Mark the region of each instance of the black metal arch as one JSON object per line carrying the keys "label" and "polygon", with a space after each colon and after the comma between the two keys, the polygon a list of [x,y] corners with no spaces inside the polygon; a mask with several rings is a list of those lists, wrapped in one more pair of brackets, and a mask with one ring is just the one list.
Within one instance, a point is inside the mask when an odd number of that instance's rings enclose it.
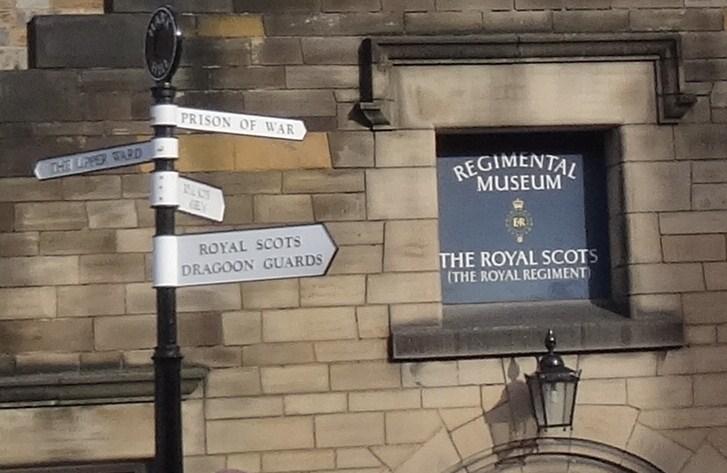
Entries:
{"label": "black metal arch", "polygon": [[627,451],[595,441],[577,438],[544,437],[514,441],[474,455],[445,471],[444,473],[496,473],[520,466],[523,472],[538,471],[529,468],[539,464],[559,462],[565,466],[564,473],[572,472],[577,473],[579,465],[588,466],[590,472],[594,467],[602,469],[604,473],[665,473],[652,463]]}

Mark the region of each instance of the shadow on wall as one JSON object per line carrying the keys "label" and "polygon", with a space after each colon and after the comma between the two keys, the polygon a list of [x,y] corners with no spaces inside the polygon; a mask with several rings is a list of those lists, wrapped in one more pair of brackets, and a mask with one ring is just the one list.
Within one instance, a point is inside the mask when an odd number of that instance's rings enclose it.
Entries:
{"label": "shadow on wall", "polygon": [[532,414],[528,388],[526,382],[522,380],[520,367],[515,359],[511,359],[507,368],[507,375],[508,381],[501,395],[500,399],[493,408],[485,412],[484,417],[489,428],[494,446],[506,445],[513,441],[535,437],[537,433],[537,428]]}

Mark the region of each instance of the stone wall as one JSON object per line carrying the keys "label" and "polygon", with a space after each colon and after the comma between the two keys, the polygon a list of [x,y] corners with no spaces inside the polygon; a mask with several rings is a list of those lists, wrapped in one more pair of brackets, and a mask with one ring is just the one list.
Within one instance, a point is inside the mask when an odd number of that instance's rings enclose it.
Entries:
{"label": "stone wall", "polygon": [[[187,472],[204,473],[231,467],[253,472],[440,472],[513,441],[535,436],[523,375],[536,369],[533,356],[424,362],[390,362],[387,349],[391,325],[437,320],[440,315],[433,128],[372,132],[359,113],[359,44],[368,35],[680,32],[685,85],[699,100],[678,125],[656,125],[652,109],[637,123],[609,123],[621,135],[621,152],[634,158],[621,166],[629,175],[626,212],[636,281],[629,293],[646,303],[668,304],[684,317],[687,347],[678,350],[568,355],[566,363],[584,370],[574,431],[558,435],[597,440],[648,459],[667,473],[725,471],[727,460],[727,316],[721,304],[727,299],[727,140],[721,128],[727,116],[727,42],[722,1],[652,0],[345,1],[341,0],[171,2],[183,7],[186,49],[175,83],[181,105],[304,119],[310,132],[301,144],[222,135],[182,134],[179,167],[185,175],[223,188],[228,209],[222,225],[178,214],[179,233],[323,221],[340,248],[329,274],[323,277],[178,289],[180,337],[186,362],[211,368],[207,380],[185,403]],[[149,364],[155,340],[155,298],[150,282],[150,248],[154,222],[148,203],[148,166],[42,182],[30,177],[37,158],[148,139],[149,80],[141,67],[141,33],[155,1],[120,0],[106,4],[107,14],[36,17],[31,28],[30,70],[0,72],[0,372],[8,377],[37,372],[119,369]],[[151,456],[151,409],[145,404],[0,409],[1,465],[143,458]],[[22,49],[23,12],[100,11],[99,2],[13,2],[0,16],[14,27],[0,27],[3,52]],[[24,66],[18,56],[3,67]],[[112,428],[133,423],[140,430]]]}

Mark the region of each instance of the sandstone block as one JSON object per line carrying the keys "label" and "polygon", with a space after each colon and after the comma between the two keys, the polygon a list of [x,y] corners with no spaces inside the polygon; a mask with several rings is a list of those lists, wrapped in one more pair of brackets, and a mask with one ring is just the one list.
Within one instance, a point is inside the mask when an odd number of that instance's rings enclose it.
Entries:
{"label": "sandstone block", "polygon": [[253,113],[284,117],[288,116],[295,117],[316,117],[335,116],[336,110],[336,103],[332,92],[327,90],[278,90],[272,91],[257,90],[244,92],[243,97],[248,113]]}
{"label": "sandstone block", "polygon": [[583,355],[579,357],[578,364],[580,369],[582,369],[582,378],[586,379],[615,378],[623,378],[653,376],[656,374],[657,359],[655,353],[615,353],[603,355]]}
{"label": "sandstone block", "polygon": [[485,451],[493,446],[493,441],[489,426],[486,425],[483,416],[478,418],[460,427],[452,433],[452,438],[456,448],[463,458],[467,458],[481,451]]}
{"label": "sandstone block", "polygon": [[288,365],[292,364],[311,363],[316,361],[312,343],[287,343],[259,344],[243,347],[243,365],[250,366]]}
{"label": "sandstone block", "polygon": [[93,349],[93,334],[92,321],[88,319],[53,319],[55,320],[0,321],[0,342],[5,353],[38,352],[42,351],[53,352],[72,352],[89,351]]}
{"label": "sandstone block", "polygon": [[262,330],[261,313],[252,311],[236,311],[222,313],[222,320],[223,342],[226,345],[247,345],[260,342],[262,337]]}
{"label": "sandstone block", "polygon": [[384,416],[380,413],[356,413],[352,414],[338,414],[320,415],[315,417],[315,426],[316,444],[321,447],[338,447],[379,445],[384,443]]}
{"label": "sandstone block", "polygon": [[671,127],[655,125],[625,125],[620,128],[621,152],[624,161],[645,161],[668,160],[674,159],[674,146],[673,131]]}
{"label": "sandstone block", "polygon": [[693,207],[698,210],[710,210],[723,209],[727,208],[727,184],[694,184],[692,188]]}
{"label": "sandstone block", "polygon": [[435,165],[436,152],[435,147],[435,135],[434,130],[401,130],[403,131],[380,132],[375,135],[375,145],[376,167],[412,167],[421,166],[430,167]]}
{"label": "sandstone block", "polygon": [[727,289],[727,263],[704,263],[704,270],[707,290],[723,290]]}
{"label": "sandstone block", "polygon": [[[96,349],[101,350],[136,349],[149,348],[155,347],[156,342],[155,317],[151,315],[145,316],[127,316],[99,317],[94,319],[94,331],[95,345]],[[118,336],[121,332],[125,335],[122,337]]]}
{"label": "sandstone block", "polygon": [[261,281],[247,282],[242,284],[242,296],[244,307],[248,309],[283,308],[299,306],[299,300],[300,296],[299,287],[299,281],[296,279],[286,279],[282,280]]}
{"label": "sandstone block", "polygon": [[251,473],[259,473],[261,470],[261,453],[246,453],[244,454],[230,454],[226,456],[227,460],[227,467],[237,469]]}
{"label": "sandstone block", "polygon": [[62,179],[62,190],[64,200],[89,200],[118,199],[121,195],[121,176],[83,176],[81,177],[66,177]]}
{"label": "sandstone block", "polygon": [[717,343],[718,339],[718,333],[716,327],[709,325],[703,326],[684,326],[684,335],[686,343],[691,346],[694,345],[708,345]]}
{"label": "sandstone block", "polygon": [[703,346],[687,347],[680,350],[668,351],[659,365],[658,370],[658,375],[681,374],[710,373],[720,372],[724,371],[724,357],[727,353],[727,347],[720,345],[714,346]]}
{"label": "sandstone block", "polygon": [[381,466],[381,462],[368,448],[341,448],[336,450],[336,466],[339,468],[355,468],[376,467]]}
{"label": "sandstone block", "polygon": [[459,360],[457,364],[459,384],[499,384],[504,383],[504,373],[501,359],[482,359],[480,360]]}
{"label": "sandstone block", "polygon": [[276,194],[282,192],[282,173],[278,171],[259,171],[257,172],[217,172],[205,173],[201,179],[213,185],[223,188],[226,194],[232,195],[247,194]]}
{"label": "sandstone block", "polygon": [[[353,168],[372,167],[374,164],[374,134],[364,131],[339,131],[329,133],[329,140],[332,163],[335,168]],[[326,41],[330,46],[330,41]]]}
{"label": "sandstone block", "polygon": [[698,375],[694,377],[694,406],[718,406],[723,404],[723,394],[726,387],[727,389],[727,375],[723,373],[714,374]]}
{"label": "sandstone block", "polygon": [[99,254],[95,255],[84,255],[80,256],[80,283],[97,283],[130,282],[143,281],[145,278],[145,271],[144,256],[140,254]]}
{"label": "sandstone block", "polygon": [[304,61],[309,64],[329,64],[352,65],[358,64],[358,49],[362,40],[358,37],[337,37],[335,41],[331,41],[330,38],[322,37],[305,37],[301,39],[302,43]]}
{"label": "sandstone block", "polygon": [[622,405],[626,404],[627,395],[626,392],[626,379],[611,378],[609,379],[595,379],[583,380],[579,383],[577,397],[578,404],[615,405]]}
{"label": "sandstone block", "polygon": [[319,342],[315,343],[315,353],[316,359],[320,362],[368,360],[386,359],[388,355],[388,349],[386,340],[371,339],[369,340],[357,340],[341,341]]}
{"label": "sandstone block", "polygon": [[691,205],[690,188],[689,181],[683,178],[691,172],[688,163],[660,162],[658,163],[628,163],[624,165],[624,176],[625,208],[627,212],[670,211],[687,210]]}
{"label": "sandstone block", "polygon": [[20,202],[43,201],[58,201],[62,200],[62,193],[61,180],[49,181],[39,181],[34,178],[5,178],[3,181],[3,192],[0,198],[0,202]]}
{"label": "sandstone block", "polygon": [[704,444],[687,462],[682,471],[684,473],[697,473],[701,471],[719,471],[727,468],[727,461],[720,451],[708,444]]}
{"label": "sandstone block", "polygon": [[628,450],[652,462],[665,471],[679,471],[691,454],[690,451],[653,430],[638,424],[637,423],[627,445]]}
{"label": "sandstone block", "polygon": [[368,361],[357,363],[349,363],[335,364],[330,366],[331,390],[343,390],[347,391],[377,389],[395,388],[401,386],[401,375],[398,365],[392,365],[384,361]]}
{"label": "sandstone block", "polygon": [[88,222],[86,214],[86,209],[84,204],[80,202],[45,202],[39,203],[16,204],[15,208],[15,230],[74,230],[86,227]]}
{"label": "sandstone block", "polygon": [[238,310],[241,308],[240,291],[239,286],[234,284],[227,285],[190,287],[178,292],[177,297],[178,310],[182,312],[203,311],[223,311]]}
{"label": "sandstone block", "polygon": [[387,412],[385,415],[387,443],[391,444],[404,443],[418,443],[423,442],[431,438],[442,426],[441,420],[436,410],[417,410],[415,411],[399,411]]}
{"label": "sandstone block", "polygon": [[263,311],[263,340],[271,342],[314,340],[331,340],[356,338],[356,322],[353,308],[337,307],[335,308],[318,308]]}
{"label": "sandstone block", "polygon": [[4,268],[0,273],[0,286],[31,286],[79,284],[79,258],[75,256],[44,256],[42,257],[16,257],[0,258],[0,267]]}
{"label": "sandstone block", "polygon": [[242,67],[219,69],[212,69],[209,73],[211,89],[231,89],[235,90],[244,89],[266,89],[283,88],[285,85],[285,69],[281,66],[246,66]]}
{"label": "sandstone block", "polygon": [[213,419],[246,418],[269,417],[282,416],[283,412],[283,405],[281,397],[269,397],[243,397],[210,399],[206,400],[206,419]]}
{"label": "sandstone block", "polygon": [[243,452],[309,448],[313,448],[314,444],[313,423],[311,418],[305,417],[285,417],[281,418],[268,418],[244,420],[216,420],[207,422],[207,448],[209,453]]}
{"label": "sandstone block", "polygon": [[313,209],[310,195],[277,195],[275,196],[259,195],[254,196],[254,221],[261,223],[282,223],[305,222],[313,221]]}
{"label": "sandstone block", "polygon": [[458,384],[457,362],[453,361],[447,361],[445,362],[407,363],[402,364],[401,367],[403,386],[407,387],[424,386],[422,387],[443,386],[454,386]]}
{"label": "sandstone block", "polygon": [[635,31],[681,31],[685,30],[692,31],[718,31],[722,29],[723,23],[722,17],[707,9],[690,9],[668,10],[635,10],[631,12],[630,19],[631,29]]}
{"label": "sandstone block", "polygon": [[136,208],[134,201],[99,201],[97,202],[89,202],[86,204],[88,212],[89,228],[124,228],[137,226],[138,222]]}
{"label": "sandstone block", "polygon": [[204,37],[224,37],[228,38],[243,37],[257,37],[264,36],[263,24],[261,16],[257,15],[199,15],[197,18],[197,23],[195,32],[197,36]]}
{"label": "sandstone block", "polygon": [[262,64],[266,65],[277,64],[299,64],[303,62],[302,50],[299,38],[253,38],[251,42],[251,58],[253,64]]}
{"label": "sandstone block", "polygon": [[325,365],[303,365],[299,366],[271,367],[265,367],[261,368],[262,387],[264,393],[295,393],[318,392],[329,390],[329,384],[328,367]]}
{"label": "sandstone block", "polygon": [[260,374],[258,368],[225,368],[210,371],[207,379],[206,392],[208,398],[255,395],[263,393],[261,392]]}
{"label": "sandstone block", "polygon": [[313,203],[314,213],[316,220],[329,221],[359,220],[365,218],[366,207],[365,198],[363,193],[353,193],[349,194],[325,194],[313,196]]}
{"label": "sandstone block", "polygon": [[262,459],[262,463],[264,471],[279,472],[307,470],[308,471],[332,469],[335,464],[335,452],[332,450],[324,450],[318,449],[316,450],[264,453]]}
{"label": "sandstone block", "polygon": [[389,318],[387,306],[383,305],[376,306],[369,305],[356,308],[359,338],[384,338],[389,336]]}
{"label": "sandstone block", "polygon": [[367,303],[399,303],[422,302],[438,302],[441,298],[440,276],[438,272],[424,272],[420,273],[387,273],[367,275]]}
{"label": "sandstone block", "polygon": [[116,236],[114,232],[109,230],[82,230],[78,231],[65,231],[43,232],[40,235],[40,253],[50,255],[70,255],[103,253],[110,253],[115,251],[116,247]]}
{"label": "sandstone block", "polygon": [[239,367],[242,363],[241,351],[239,347],[212,346],[206,347],[185,347],[183,351],[184,360],[191,365],[199,365],[211,368],[222,368]]}
{"label": "sandstone block", "polygon": [[382,13],[369,13],[365,14],[353,13],[298,14],[298,13],[283,14],[272,17],[265,23],[266,31],[269,36],[345,36],[387,34],[403,33],[403,27],[401,15],[397,15],[387,12]]}
{"label": "sandstone block", "polygon": [[137,229],[120,229],[115,231],[115,251],[121,253],[150,253],[152,250],[152,239],[155,230],[152,228],[141,228]]}
{"label": "sandstone block", "polygon": [[660,227],[662,234],[686,234],[709,233],[722,233],[727,232],[727,223],[724,219],[727,215],[727,211],[715,211],[701,212],[694,211],[690,212],[678,212],[662,214],[660,217]]}
{"label": "sandstone block", "polygon": [[685,376],[670,376],[664,377],[630,378],[626,380],[627,386],[628,404],[643,409],[649,409],[669,407],[688,406],[692,405],[693,400],[692,389],[692,381],[691,377]]}
{"label": "sandstone block", "polygon": [[448,33],[475,33],[481,31],[482,27],[482,15],[480,12],[471,11],[467,12],[432,12],[422,13],[416,12],[404,14],[405,28],[408,33],[417,34]]}
{"label": "sandstone block", "polygon": [[349,394],[349,410],[354,411],[379,411],[392,410],[415,409],[420,408],[422,404],[420,391],[416,389],[407,389],[409,390],[379,391],[353,392]]}
{"label": "sandstone block", "polygon": [[383,222],[333,222],[325,224],[337,246],[338,245],[382,244],[384,240]]}
{"label": "sandstone block", "polygon": [[627,261],[631,263],[657,263],[662,261],[662,255],[660,250],[659,227],[659,222],[657,214],[653,213],[641,213],[637,214],[629,214],[625,215],[627,245],[626,246],[627,256]]}
{"label": "sandstone block", "polygon": [[546,11],[489,11],[484,13],[484,31],[490,33],[516,33],[539,32],[547,32],[552,30],[552,12]]}
{"label": "sandstone block", "polygon": [[431,388],[426,388],[422,390],[422,405],[426,408],[441,408],[464,407],[475,407],[480,405],[480,389],[475,386],[467,386],[465,387],[453,387]]}
{"label": "sandstone block", "polygon": [[316,414],[340,412],[346,411],[347,407],[347,399],[345,393],[326,393],[322,394],[312,394],[286,395],[284,398],[284,406],[286,415]]}
{"label": "sandstone block", "polygon": [[51,287],[25,288],[20,287],[18,288],[10,288],[0,289],[0,319],[50,318],[56,316],[56,288]]}
{"label": "sandstone block", "polygon": [[724,304],[727,303],[727,292],[706,292],[702,293],[683,294],[684,315],[686,323],[695,324],[720,323],[727,323],[727,314],[724,313]]}
{"label": "sandstone block", "polygon": [[678,159],[711,159],[724,157],[727,150],[727,139],[721,131],[721,125],[696,124],[694,125],[685,125],[675,128],[675,143],[676,155]]}
{"label": "sandstone block", "polygon": [[628,11],[622,10],[612,10],[608,11],[557,11],[553,13],[553,27],[555,32],[564,32],[568,33],[585,32],[605,32],[624,31],[628,30],[629,17]]}
{"label": "sandstone block", "polygon": [[662,243],[665,262],[672,262],[711,261],[717,261],[724,260],[726,255],[725,250],[725,241],[722,235],[687,235],[685,236],[666,236],[662,238]]}
{"label": "sandstone block", "polygon": [[361,245],[357,246],[339,246],[338,250],[329,269],[327,274],[333,275],[342,274],[355,274],[378,273],[382,271],[383,249],[381,245]]}
{"label": "sandstone block", "polygon": [[[369,219],[389,219],[436,218],[438,214],[436,191],[436,176],[433,168],[415,168],[411,169],[378,169],[366,171],[367,193],[367,214]],[[391,195],[391,189],[400,189],[396,202],[392,202]]]}
{"label": "sandstone block", "polygon": [[354,88],[358,87],[359,79],[358,66],[338,65],[295,65],[295,66],[285,66],[286,82],[286,86],[291,89],[319,89]]}
{"label": "sandstone block", "polygon": [[20,232],[18,233],[0,233],[0,256],[30,256],[37,255],[39,251],[39,232]]}
{"label": "sandstone block", "polygon": [[307,306],[359,305],[364,303],[365,299],[365,276],[353,275],[344,275],[342,276],[326,276],[301,279],[300,284],[301,306]]}
{"label": "sandstone block", "polygon": [[385,222],[385,238],[384,271],[430,271],[439,269],[438,255],[439,251],[438,236],[438,226],[436,220],[406,220]]}
{"label": "sandstone block", "polygon": [[704,289],[703,275],[699,264],[679,263],[669,264],[652,264],[634,265],[629,267],[630,275],[630,293],[637,294],[680,292],[699,291]]}
{"label": "sandstone block", "polygon": [[288,193],[325,193],[348,192],[359,192],[365,190],[364,179],[364,175],[362,171],[354,170],[306,170],[304,171],[288,171],[283,173],[283,192]]}
{"label": "sandstone block", "polygon": [[719,161],[699,161],[692,163],[692,181],[695,183],[722,183],[727,182],[727,162]]}
{"label": "sandstone block", "polygon": [[391,326],[422,325],[438,325],[442,320],[442,303],[423,303],[421,304],[394,304],[390,305],[390,320]]}
{"label": "sandstone block", "polygon": [[123,314],[125,313],[125,289],[123,285],[112,285],[104,284],[102,285],[89,285],[61,287],[57,288],[58,304],[58,312],[59,316],[89,316]]}

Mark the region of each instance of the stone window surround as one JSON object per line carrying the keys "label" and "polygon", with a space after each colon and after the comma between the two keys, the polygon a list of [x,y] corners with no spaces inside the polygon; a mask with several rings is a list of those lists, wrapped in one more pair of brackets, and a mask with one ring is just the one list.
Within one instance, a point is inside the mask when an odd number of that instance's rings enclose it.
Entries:
{"label": "stone window surround", "polygon": [[[623,260],[635,249],[629,247],[625,225],[624,175],[618,165],[627,159],[621,156],[621,122],[610,115],[592,121],[568,118],[559,125],[580,128],[602,128],[606,136],[606,153],[609,170],[610,231],[612,251],[612,283],[617,310],[598,306],[587,301],[552,302],[532,304],[498,304],[445,306],[438,325],[414,323],[392,327],[391,352],[394,360],[440,359],[456,357],[513,355],[542,352],[543,334],[547,328],[554,328],[558,334],[559,350],[566,352],[581,352],[673,348],[683,345],[682,321],[677,311],[632,306],[629,290],[629,263]],[[456,118],[437,123],[438,108],[420,103],[414,94],[407,92],[407,82],[418,82],[414,78],[423,71],[445,71],[444,66],[456,73],[471,70],[470,66],[477,66],[484,77],[502,65],[534,65],[533,72],[541,64],[558,66],[576,63],[588,63],[606,67],[626,62],[650,65],[654,110],[645,111],[652,125],[676,123],[696,101],[696,97],[682,92],[679,38],[675,35],[627,35],[579,35],[560,36],[546,35],[530,35],[487,37],[378,38],[365,40],[361,47],[362,68],[360,109],[374,131],[398,129],[434,128],[436,132],[449,128],[472,130],[502,127],[509,124],[472,120],[472,113],[458,123]],[[524,129],[560,129],[557,123],[526,123],[520,114],[514,125]],[[441,75],[436,87],[445,89],[457,81],[454,74],[447,80]],[[418,73],[406,74],[415,67],[420,68]]]}

